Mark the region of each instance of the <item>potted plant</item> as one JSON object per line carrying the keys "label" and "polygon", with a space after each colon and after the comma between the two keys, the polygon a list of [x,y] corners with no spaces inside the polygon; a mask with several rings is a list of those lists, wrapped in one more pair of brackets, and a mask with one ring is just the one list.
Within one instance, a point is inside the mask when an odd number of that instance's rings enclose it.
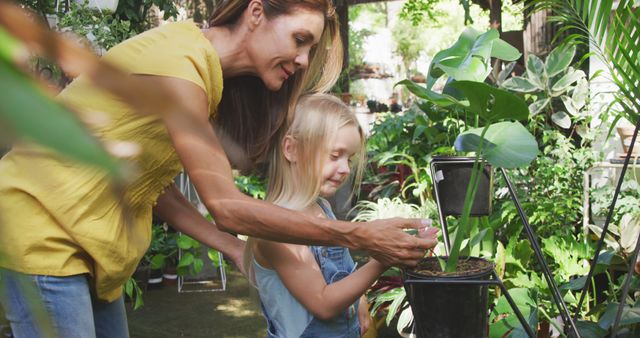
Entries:
{"label": "potted plant", "polygon": [[98,10],[90,6],[90,2],[87,1],[83,2],[73,2],[70,4],[69,11],[65,13],[62,12],[58,13],[57,29],[64,33],[69,32],[74,34],[77,40],[91,47],[97,55],[103,55],[107,50],[119,43],[135,35],[136,31],[134,30],[130,21],[119,19],[112,11],[106,10]]}
{"label": "potted plant", "polygon": [[[456,179],[465,192],[458,227],[448,257],[427,257],[415,270],[405,270],[405,276],[410,282],[405,284],[408,297],[414,313],[418,337],[487,337],[487,285],[470,285],[452,284],[460,279],[479,280],[490,278],[494,264],[479,258],[463,258],[459,255],[463,240],[467,239],[471,223],[472,208],[482,176],[489,164],[495,167],[512,168],[526,165],[534,159],[538,152],[536,140],[521,123],[515,121],[528,119],[529,109],[520,97],[484,83],[491,71],[490,58],[494,57],[508,61],[516,60],[521,55],[514,48],[498,38],[498,33],[494,29],[482,34],[468,28],[453,46],[436,54],[427,75],[426,88],[405,79],[400,83],[420,98],[447,109],[453,114],[471,115],[475,122],[457,136],[454,147],[458,152],[474,154],[473,158],[466,161],[467,169],[457,168],[459,173],[469,173],[470,179]],[[445,76],[449,77],[441,94],[431,90],[438,79]],[[464,323],[459,322],[461,317],[465,318]],[[438,311],[429,311],[435,307]]]}

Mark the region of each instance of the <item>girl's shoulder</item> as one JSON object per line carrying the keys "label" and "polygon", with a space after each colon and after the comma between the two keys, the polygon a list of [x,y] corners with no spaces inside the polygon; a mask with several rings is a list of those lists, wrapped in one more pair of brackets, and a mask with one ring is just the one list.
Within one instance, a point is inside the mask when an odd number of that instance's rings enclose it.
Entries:
{"label": "girl's shoulder", "polygon": [[308,246],[288,243],[284,243],[261,239],[255,239],[254,243],[253,252],[255,258],[258,263],[265,268],[274,269],[278,263],[283,261],[294,262],[299,260],[306,261],[308,256],[314,257],[310,251]]}

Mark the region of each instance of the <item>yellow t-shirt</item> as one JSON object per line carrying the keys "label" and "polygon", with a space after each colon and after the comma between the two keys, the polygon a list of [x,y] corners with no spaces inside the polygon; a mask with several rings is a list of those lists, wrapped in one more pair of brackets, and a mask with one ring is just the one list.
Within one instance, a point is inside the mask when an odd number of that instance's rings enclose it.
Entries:
{"label": "yellow t-shirt", "polygon": [[[113,301],[121,295],[122,285],[133,272],[149,245],[153,204],[163,190],[181,170],[181,164],[164,125],[157,115],[137,115],[127,104],[93,87],[87,78],[79,77],[59,94],[58,99],[76,110],[81,116],[99,113],[109,118],[107,123],[91,130],[104,141],[131,141],[141,146],[141,153],[132,160],[137,173],[124,194],[133,216],[132,224],[125,224],[119,200],[103,170],[71,161],[46,149],[30,144],[16,145],[0,162],[0,263],[2,267],[23,273],[62,276],[87,273],[92,276],[93,287],[99,299]],[[189,21],[169,24],[146,32],[124,42],[110,50],[103,58],[118,65],[130,73],[175,77],[193,82],[206,92],[209,102],[209,114],[214,115],[222,94],[222,72],[217,52],[195,24]]]}

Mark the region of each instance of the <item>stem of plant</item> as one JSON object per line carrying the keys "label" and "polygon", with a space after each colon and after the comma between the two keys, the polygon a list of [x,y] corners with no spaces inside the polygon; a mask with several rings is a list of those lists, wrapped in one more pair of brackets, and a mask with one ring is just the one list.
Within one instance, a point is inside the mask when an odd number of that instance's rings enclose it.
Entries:
{"label": "stem of plant", "polygon": [[484,169],[484,161],[480,162],[484,143],[484,136],[490,125],[489,123],[488,125],[484,127],[480,136],[480,140],[476,152],[470,181],[466,192],[462,217],[456,232],[454,243],[450,251],[445,270],[445,272],[454,272],[456,269],[459,256],[460,247],[463,240],[469,231],[469,217],[479,182],[480,177],[479,173]]}

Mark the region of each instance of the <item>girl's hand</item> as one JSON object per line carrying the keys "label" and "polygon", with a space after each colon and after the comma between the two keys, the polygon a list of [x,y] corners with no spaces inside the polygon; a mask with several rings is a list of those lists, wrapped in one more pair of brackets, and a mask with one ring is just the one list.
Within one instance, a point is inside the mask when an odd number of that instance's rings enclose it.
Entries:
{"label": "girl's hand", "polygon": [[361,296],[359,303],[358,316],[360,328],[360,332],[361,336],[365,336],[364,335],[367,331],[371,323],[371,317],[368,311],[368,304],[365,296]]}

